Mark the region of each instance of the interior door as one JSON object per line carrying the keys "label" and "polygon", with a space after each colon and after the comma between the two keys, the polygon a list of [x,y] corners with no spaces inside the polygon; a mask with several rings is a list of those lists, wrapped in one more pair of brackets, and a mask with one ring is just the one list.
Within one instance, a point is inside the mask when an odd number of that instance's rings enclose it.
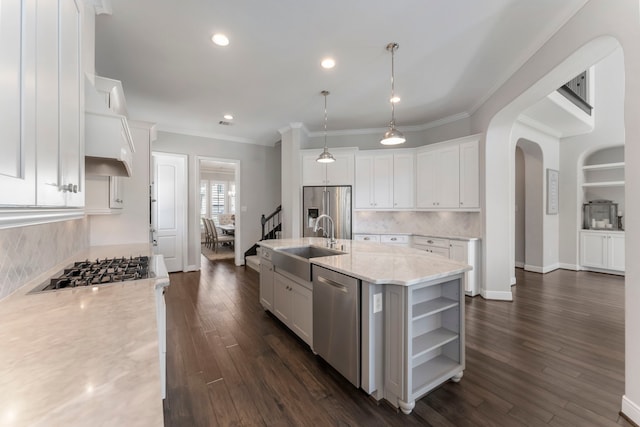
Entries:
{"label": "interior door", "polygon": [[185,156],[156,153],[152,153],[153,165],[152,204],[151,210],[152,214],[152,238],[154,246],[154,252],[163,255],[168,272],[183,271],[185,266],[184,256],[186,252],[185,247],[186,226],[185,222],[186,214],[184,210],[187,204],[186,197],[186,160]]}

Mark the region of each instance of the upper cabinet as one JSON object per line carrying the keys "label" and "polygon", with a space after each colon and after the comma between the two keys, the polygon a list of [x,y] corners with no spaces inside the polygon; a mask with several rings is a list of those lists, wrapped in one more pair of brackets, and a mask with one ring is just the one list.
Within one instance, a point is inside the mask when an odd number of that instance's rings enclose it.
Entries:
{"label": "upper cabinet", "polygon": [[[3,70],[2,88],[3,92],[1,126],[6,139],[0,164],[0,185],[5,189],[0,196],[0,227],[54,220],[82,217],[82,210],[65,209],[84,206],[84,97],[81,55],[81,41],[83,6],[79,0],[25,0],[21,2],[2,1],[0,49],[0,60]],[[65,208],[61,211],[34,212],[33,207]],[[16,216],[16,208],[23,210]]]}
{"label": "upper cabinet", "polygon": [[433,210],[454,210],[475,211],[479,210],[479,134],[427,146],[418,149],[416,155],[416,204],[418,209]]}
{"label": "upper cabinet", "polygon": [[355,149],[351,148],[341,149],[332,148],[330,151],[333,155],[336,161],[331,163],[318,163],[316,160],[321,152],[321,149],[301,150],[302,178],[302,186],[309,186],[336,185],[354,185],[354,157]]}
{"label": "upper cabinet", "polygon": [[371,150],[361,152],[356,155],[355,174],[355,209],[410,209],[414,207],[414,182],[415,176],[414,172],[415,158],[413,149],[391,150]]}

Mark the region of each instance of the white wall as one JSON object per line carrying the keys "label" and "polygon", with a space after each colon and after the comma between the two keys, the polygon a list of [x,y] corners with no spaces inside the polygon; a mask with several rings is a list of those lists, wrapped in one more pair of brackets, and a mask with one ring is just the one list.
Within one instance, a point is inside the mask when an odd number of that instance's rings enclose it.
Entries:
{"label": "white wall", "polygon": [[594,68],[594,78],[598,81],[594,88],[595,118],[595,125],[593,133],[562,139],[560,146],[560,168],[561,172],[560,187],[560,263],[564,268],[577,269],[579,262],[579,231],[582,223],[581,206],[583,198],[579,179],[582,175],[581,169],[585,158],[595,151],[603,148],[622,145],[625,139],[624,108],[625,85],[624,72],[624,58],[622,49],[616,49],[613,53],[602,60]]}
{"label": "white wall", "polygon": [[165,132],[158,132],[158,139],[152,144],[152,151],[183,154],[188,155],[188,189],[189,193],[188,204],[188,251],[187,262],[188,266],[200,266],[200,232],[199,215],[193,213],[199,213],[199,179],[196,175],[197,156],[203,156],[229,160],[238,160],[240,164],[240,182],[235,183],[240,187],[240,198],[237,202],[238,210],[236,217],[240,217],[241,230],[238,230],[236,244],[240,246],[242,252],[250,248],[260,237],[261,229],[260,218],[262,214],[270,214],[280,203],[280,146],[268,147],[250,144],[232,143],[225,141],[201,137]]}
{"label": "white wall", "polygon": [[[515,158],[509,151],[509,135],[516,116],[527,107],[583,70],[611,53],[618,44],[623,48],[625,63],[624,94],[625,160],[626,194],[640,194],[640,82],[634,78],[640,71],[640,5],[638,0],[622,0],[613,2],[605,0],[591,0],[580,10],[472,116],[473,133],[486,132],[482,142],[483,170],[484,233],[483,238],[485,287],[482,295],[508,299],[512,297],[509,288],[509,254],[503,250],[509,246],[513,230],[504,230],[503,224],[509,223],[514,203],[509,181],[511,164]],[[640,313],[634,306],[640,299],[640,265],[633,260],[640,254],[640,198],[626,197],[627,220],[626,235],[626,334],[626,387],[622,405],[623,412],[636,422],[640,422],[640,333],[636,325],[640,324]]]}
{"label": "white wall", "polygon": [[[523,269],[525,261],[525,185],[525,180],[526,172],[525,167],[524,154],[521,148],[516,145],[515,158],[515,224],[514,247],[514,254],[515,266]],[[515,278],[513,278],[512,283],[515,283]]]}

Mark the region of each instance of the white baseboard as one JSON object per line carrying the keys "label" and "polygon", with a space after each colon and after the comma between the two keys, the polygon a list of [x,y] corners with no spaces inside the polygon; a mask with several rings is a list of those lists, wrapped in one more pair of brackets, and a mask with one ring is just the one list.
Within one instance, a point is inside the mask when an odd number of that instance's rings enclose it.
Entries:
{"label": "white baseboard", "polygon": [[485,299],[496,300],[509,301],[513,301],[513,295],[511,291],[492,291],[482,290],[481,292],[481,296]]}
{"label": "white baseboard", "polygon": [[622,399],[621,412],[633,422],[640,425],[640,406],[628,399],[626,395],[623,395]]}
{"label": "white baseboard", "polygon": [[510,282],[511,286],[517,285],[516,284],[516,277],[511,277],[511,284]]}
{"label": "white baseboard", "polygon": [[524,262],[520,261],[515,261],[515,267],[518,268],[524,268],[525,264]]}
{"label": "white baseboard", "polygon": [[195,265],[188,265],[183,271],[186,272],[197,271],[200,269]]}
{"label": "white baseboard", "polygon": [[524,267],[525,271],[529,271],[543,274],[556,270],[560,268],[560,264],[556,263],[548,266],[537,266],[529,265],[525,264]]}
{"label": "white baseboard", "polygon": [[565,263],[559,263],[559,268],[562,269],[576,271],[580,271],[580,269],[578,265]]}

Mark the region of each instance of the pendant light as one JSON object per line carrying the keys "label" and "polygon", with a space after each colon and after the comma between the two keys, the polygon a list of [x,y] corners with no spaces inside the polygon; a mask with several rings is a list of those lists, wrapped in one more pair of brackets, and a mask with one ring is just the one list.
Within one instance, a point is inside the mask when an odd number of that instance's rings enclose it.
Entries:
{"label": "pendant light", "polygon": [[328,151],[327,142],[327,97],[331,92],[324,90],[320,92],[324,97],[324,149],[323,151],[316,160],[317,162],[322,163],[330,163],[335,162],[334,156]]}
{"label": "pendant light", "polygon": [[386,50],[391,52],[391,96],[390,100],[392,109],[392,116],[389,125],[389,129],[385,133],[382,140],[380,142],[384,145],[395,145],[404,143],[406,139],[402,133],[395,126],[395,102],[396,102],[394,90],[394,52],[398,49],[399,45],[393,41],[386,46]]}

